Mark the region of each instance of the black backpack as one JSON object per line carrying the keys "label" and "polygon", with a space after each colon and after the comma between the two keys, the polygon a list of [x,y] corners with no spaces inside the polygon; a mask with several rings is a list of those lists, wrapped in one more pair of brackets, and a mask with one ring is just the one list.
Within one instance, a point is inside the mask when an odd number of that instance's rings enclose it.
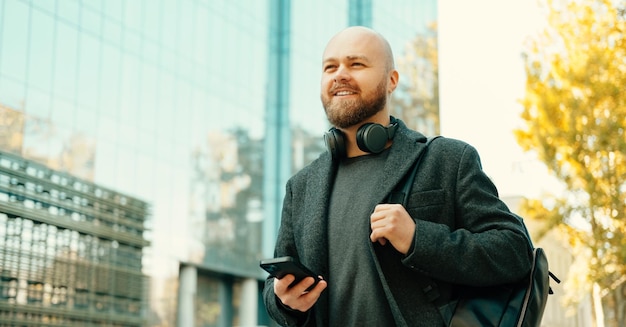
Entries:
{"label": "black backpack", "polygon": [[[560,284],[559,279],[549,271],[548,261],[543,249],[533,247],[533,258],[531,270],[528,276],[518,283],[488,287],[461,287],[458,298],[451,302],[438,306],[447,326],[456,327],[475,326],[488,327],[492,326],[511,327],[538,327],[541,322],[549,294],[553,294],[550,284],[550,277]],[[532,245],[527,229],[526,234],[532,247]],[[520,223],[524,224],[520,217]],[[433,302],[437,304],[437,298]]]}
{"label": "black backpack", "polygon": [[[560,284],[559,279],[549,271],[547,258],[542,248],[535,248],[522,218],[516,215],[523,226],[530,245],[533,249],[533,259],[531,271],[528,276],[518,283],[488,287],[477,287],[461,286],[454,292],[461,295],[448,301],[439,297],[438,288],[435,282],[431,280],[424,284],[423,289],[428,299],[437,306],[447,327],[536,327],[540,325],[547,301],[548,295],[553,293],[550,284],[550,277]],[[419,165],[427,149],[425,149],[415,163],[404,184],[399,185],[388,198],[388,203],[400,203],[406,206],[409,194]],[[438,136],[427,140],[426,145],[430,144]]]}

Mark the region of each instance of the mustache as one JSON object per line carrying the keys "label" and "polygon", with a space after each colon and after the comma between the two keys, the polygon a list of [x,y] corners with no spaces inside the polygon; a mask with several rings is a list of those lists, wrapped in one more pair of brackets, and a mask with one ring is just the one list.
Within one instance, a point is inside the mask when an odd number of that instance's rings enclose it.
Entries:
{"label": "mustache", "polygon": [[353,91],[357,92],[361,90],[357,87],[353,87],[352,85],[348,84],[336,84],[334,85],[333,85],[329,92],[331,93],[335,93],[336,91],[340,89],[345,90]]}

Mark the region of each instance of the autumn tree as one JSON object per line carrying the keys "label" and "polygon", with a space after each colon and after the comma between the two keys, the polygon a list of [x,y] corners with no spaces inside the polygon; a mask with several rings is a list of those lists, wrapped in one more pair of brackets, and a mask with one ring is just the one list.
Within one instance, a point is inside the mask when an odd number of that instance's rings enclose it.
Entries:
{"label": "autumn tree", "polygon": [[406,45],[402,56],[396,60],[398,69],[401,74],[398,87],[390,101],[391,114],[401,119],[411,128],[419,131],[428,136],[440,134],[439,107],[438,50],[437,23],[431,23],[424,32],[417,35]]}
{"label": "autumn tree", "polygon": [[[626,25],[622,3],[609,0],[544,0],[548,24],[544,32],[529,39],[524,55],[527,78],[526,91],[522,101],[524,126],[516,131],[517,140],[524,150],[536,152],[537,156],[566,187],[565,194],[552,195],[539,199],[526,199],[522,209],[527,216],[541,220],[547,228],[556,228],[563,231],[575,252],[575,258],[586,263],[586,274],[575,279],[579,281],[578,290],[594,294],[604,308],[603,314],[606,326],[626,326],[626,91]],[[590,292],[595,285],[599,292]]]}
{"label": "autumn tree", "polygon": [[24,117],[23,111],[16,110],[4,105],[0,102],[0,150],[10,152],[16,154],[21,154],[23,141]]}

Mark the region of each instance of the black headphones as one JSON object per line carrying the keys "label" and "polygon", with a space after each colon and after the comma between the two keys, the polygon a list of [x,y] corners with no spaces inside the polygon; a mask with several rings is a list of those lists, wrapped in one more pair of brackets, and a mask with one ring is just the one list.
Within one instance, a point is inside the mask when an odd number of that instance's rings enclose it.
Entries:
{"label": "black headphones", "polygon": [[[383,151],[388,140],[393,138],[398,127],[398,121],[393,117],[391,117],[391,123],[386,127],[376,123],[367,123],[359,127],[356,137],[358,146],[362,151],[370,153],[379,153]],[[327,149],[334,160],[345,158],[347,153],[344,133],[340,130],[334,127],[324,134],[324,139]]]}

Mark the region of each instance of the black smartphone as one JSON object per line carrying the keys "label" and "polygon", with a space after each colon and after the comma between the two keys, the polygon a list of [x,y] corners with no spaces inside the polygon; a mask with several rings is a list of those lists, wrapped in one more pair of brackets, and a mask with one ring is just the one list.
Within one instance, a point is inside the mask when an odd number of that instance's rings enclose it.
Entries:
{"label": "black smartphone", "polygon": [[260,267],[267,271],[270,275],[279,279],[283,278],[286,274],[293,274],[295,278],[294,282],[290,286],[290,287],[296,284],[306,277],[313,277],[315,280],[314,284],[309,287],[307,291],[313,288],[320,280],[319,276],[300,263],[299,261],[292,257],[288,256],[266,259],[260,260]]}

